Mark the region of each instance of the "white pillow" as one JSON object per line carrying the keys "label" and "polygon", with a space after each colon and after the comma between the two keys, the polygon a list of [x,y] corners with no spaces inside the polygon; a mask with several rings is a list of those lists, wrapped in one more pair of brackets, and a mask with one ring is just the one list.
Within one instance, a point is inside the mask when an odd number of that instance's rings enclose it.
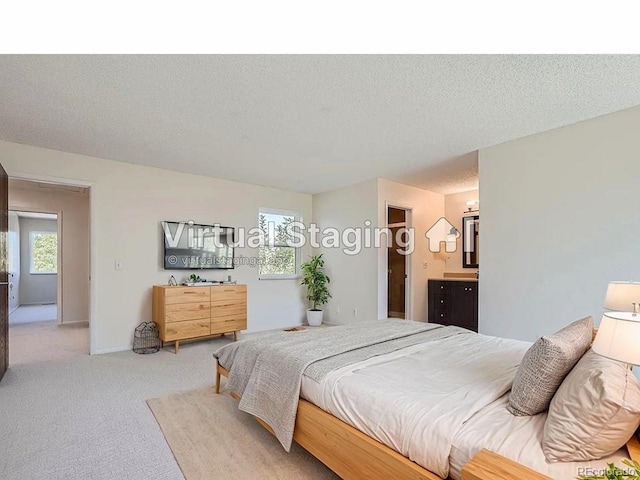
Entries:
{"label": "white pillow", "polygon": [[548,462],[563,462],[596,460],[615,453],[632,437],[640,422],[640,384],[626,364],[605,358],[589,350],[576,365],[562,383],[551,402],[544,430],[543,443],[543,452]]}

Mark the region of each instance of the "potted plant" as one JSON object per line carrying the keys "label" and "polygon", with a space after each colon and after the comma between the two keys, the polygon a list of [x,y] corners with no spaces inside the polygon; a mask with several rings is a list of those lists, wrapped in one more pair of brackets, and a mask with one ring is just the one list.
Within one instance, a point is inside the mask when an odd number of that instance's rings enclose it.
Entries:
{"label": "potted plant", "polygon": [[622,463],[628,468],[618,468],[612,463],[608,463],[606,471],[601,475],[590,476],[580,475],[577,480],[636,480],[640,479],[640,464],[634,460],[624,459]]}
{"label": "potted plant", "polygon": [[324,261],[321,255],[317,256],[312,256],[309,262],[306,262],[301,265],[303,276],[302,285],[307,286],[307,299],[311,302],[312,308],[307,310],[307,321],[310,326],[321,326],[323,318],[323,310],[317,307],[326,304],[331,296],[326,285],[331,281],[324,271]]}

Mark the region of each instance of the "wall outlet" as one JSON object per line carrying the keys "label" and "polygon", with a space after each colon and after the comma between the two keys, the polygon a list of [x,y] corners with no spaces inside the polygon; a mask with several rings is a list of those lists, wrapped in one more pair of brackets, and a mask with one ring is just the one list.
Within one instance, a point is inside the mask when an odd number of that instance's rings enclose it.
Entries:
{"label": "wall outlet", "polygon": [[123,264],[122,260],[115,260],[115,270],[122,270],[123,268]]}
{"label": "wall outlet", "polygon": [[353,310],[353,315],[354,317],[358,316],[358,310],[359,309],[355,308]]}
{"label": "wall outlet", "polygon": [[428,269],[428,264],[425,260],[425,262],[423,262],[423,269]]}

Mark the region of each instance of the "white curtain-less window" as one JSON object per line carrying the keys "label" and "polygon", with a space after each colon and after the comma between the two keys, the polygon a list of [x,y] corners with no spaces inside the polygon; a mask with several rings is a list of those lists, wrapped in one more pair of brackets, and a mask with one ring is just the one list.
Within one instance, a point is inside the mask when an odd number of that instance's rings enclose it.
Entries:
{"label": "white curtain-less window", "polygon": [[57,233],[51,232],[39,232],[35,231],[30,233],[30,274],[57,274],[57,254],[58,250]]}
{"label": "white curtain-less window", "polygon": [[301,221],[300,213],[264,208],[259,209],[259,225],[264,242],[264,246],[259,247],[259,253],[258,266],[260,279],[283,279],[299,277],[300,249],[290,246],[292,223]]}

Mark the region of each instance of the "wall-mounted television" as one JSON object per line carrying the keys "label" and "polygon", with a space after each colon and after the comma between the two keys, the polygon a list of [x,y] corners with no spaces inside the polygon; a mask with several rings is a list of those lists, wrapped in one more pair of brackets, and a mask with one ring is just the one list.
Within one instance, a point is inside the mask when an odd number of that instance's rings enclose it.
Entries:
{"label": "wall-mounted television", "polygon": [[214,269],[234,269],[234,228],[217,225],[200,225],[189,222],[177,222],[161,221],[164,249],[164,270]]}

